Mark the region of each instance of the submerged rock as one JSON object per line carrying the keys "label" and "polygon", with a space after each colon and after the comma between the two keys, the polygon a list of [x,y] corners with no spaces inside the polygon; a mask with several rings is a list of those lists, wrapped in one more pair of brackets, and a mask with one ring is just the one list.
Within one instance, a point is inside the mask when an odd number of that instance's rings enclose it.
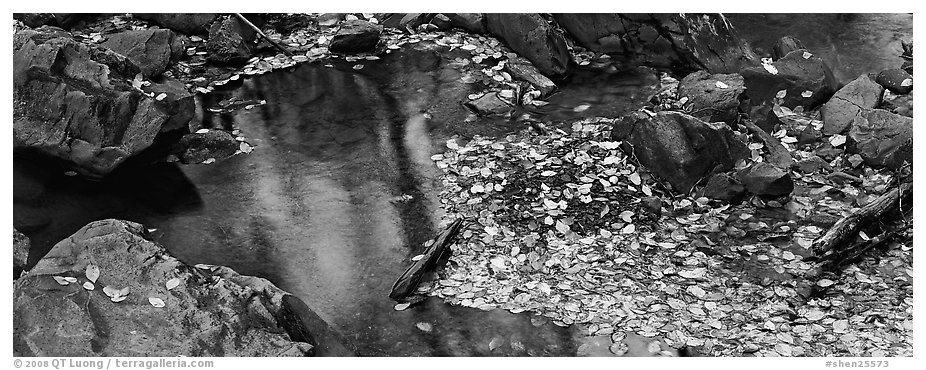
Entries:
{"label": "submerged rock", "polygon": [[897,169],[906,161],[912,164],[913,158],[913,118],[892,113],[879,109],[875,109],[862,116],[855,119],[847,136],[850,144],[850,150],[858,153],[868,165],[876,167],[887,167],[893,169]]}
{"label": "submerged rock", "polygon": [[737,177],[743,184],[748,191],[754,194],[764,196],[782,196],[790,194],[793,190],[794,186],[793,181],[788,173],[784,170],[776,166],[762,162],[757,162],[741,170],[737,173]]}
{"label": "submerged rock", "polygon": [[686,110],[693,116],[711,122],[726,122],[731,123],[738,117],[740,101],[744,99],[745,86],[742,76],[735,74],[710,74],[705,71],[699,71],[690,74],[680,81],[678,87],[678,98],[689,98],[685,105]]}
{"label": "submerged rock", "polygon": [[572,60],[563,35],[553,28],[549,24],[540,14],[532,13],[491,13],[486,15],[487,30],[496,36],[515,52],[529,60],[544,75],[552,77],[565,75],[569,70]]}
{"label": "submerged rock", "polygon": [[171,63],[180,60],[185,54],[184,42],[173,31],[165,29],[146,29],[144,30],[133,30],[107,35],[107,40],[101,45],[127,57],[138,67],[145,78],[150,79],[160,76],[169,67]]}
{"label": "submerged rock", "polygon": [[158,25],[162,27],[190,35],[196,35],[208,33],[209,26],[215,19],[217,15],[214,13],[133,13],[134,17],[148,21]]}
{"label": "submerged rock", "polygon": [[512,106],[502,99],[495,93],[489,92],[477,99],[465,103],[464,105],[476,113],[481,116],[504,115],[512,111]]}
{"label": "submerged rock", "polygon": [[747,89],[746,93],[750,100],[752,105],[759,105],[772,102],[781,90],[786,91],[781,105],[793,109],[798,106],[802,106],[806,109],[812,109],[825,102],[831,97],[838,87],[838,83],[830,68],[822,59],[803,49],[799,49],[791,52],[768,66],[751,67],[741,71]]}
{"label": "submerged rock", "polygon": [[282,301],[287,294],[264,279],[238,275],[229,269],[215,267],[197,268],[184,264],[148,238],[143,226],[135,223],[110,219],[90,223],[70,237],[57,244],[33,269],[14,284],[13,322],[14,334],[13,352],[15,356],[295,356],[313,355],[314,350],[310,343],[293,341],[287,332],[296,329],[284,327],[281,322]]}
{"label": "submerged rock", "polygon": [[218,160],[231,156],[239,149],[240,144],[232,134],[222,130],[209,130],[208,132],[200,133],[192,133],[183,136],[175,146],[174,150],[181,162],[188,164],[201,163],[210,158]]}
{"label": "submerged rock", "polygon": [[744,143],[735,138],[729,127],[722,123],[707,123],[695,117],[680,112],[662,111],[653,117],[640,113],[627,116],[616,122],[612,136],[614,140],[621,140],[632,146],[632,150],[641,163],[654,173],[668,180],[676,191],[686,194],[699,181],[712,171],[724,171],[732,169],[737,160],[748,157],[749,152]]}
{"label": "submerged rock", "polygon": [[253,50],[251,44],[256,36],[255,32],[243,24],[240,20],[233,16],[227,16],[214,21],[209,30],[208,40],[206,42],[207,60],[214,63],[223,64],[242,64],[248,60],[253,54]]}
{"label": "submerged rock", "polygon": [[913,80],[912,75],[901,69],[890,69],[879,72],[875,80],[876,82],[885,88],[896,94],[907,94],[913,90]]}
{"label": "submerged rock", "polygon": [[156,99],[147,96],[132,87],[131,80],[141,70],[125,57],[101,46],[83,44],[67,37],[59,37],[55,31],[43,28],[38,30],[23,30],[14,35],[14,118],[13,127],[14,149],[28,148],[68,161],[74,170],[90,178],[99,178],[109,173],[129,157],[149,147],[164,129],[164,124],[171,117],[159,105]]}
{"label": "submerged rock", "polygon": [[867,75],[862,75],[842,88],[822,107],[821,111],[824,123],[823,130],[823,135],[831,135],[845,132],[856,118],[866,114],[868,110],[872,109],[880,105],[884,89]]}
{"label": "submerged rock", "polygon": [[373,51],[379,42],[383,27],[363,20],[350,20],[342,23],[339,30],[333,37],[329,45],[329,50],[338,53],[361,53]]}

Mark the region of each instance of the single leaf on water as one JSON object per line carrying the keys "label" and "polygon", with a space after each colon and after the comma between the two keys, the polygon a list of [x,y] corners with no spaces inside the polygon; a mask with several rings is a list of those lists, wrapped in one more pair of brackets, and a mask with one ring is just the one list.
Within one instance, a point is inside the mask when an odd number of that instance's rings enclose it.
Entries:
{"label": "single leaf on water", "polygon": [[400,303],[394,306],[394,310],[398,311],[402,311],[406,309],[410,306],[410,303]]}
{"label": "single leaf on water", "polygon": [[180,279],[178,278],[172,278],[167,281],[165,285],[167,290],[171,290],[177,287],[180,283]]}
{"label": "single leaf on water", "polygon": [[165,307],[165,303],[162,299],[155,297],[149,297],[148,300],[151,305],[157,308],[160,308]]}
{"label": "single leaf on water", "polygon": [[411,261],[418,261],[424,258],[426,256],[422,254],[420,254],[411,258]]}
{"label": "single leaf on water", "polygon": [[100,271],[99,267],[93,264],[90,264],[86,267],[85,274],[87,278],[90,282],[95,283],[100,276]]}
{"label": "single leaf on water", "polygon": [[431,332],[432,330],[432,325],[428,323],[424,322],[420,322],[416,324],[416,327],[420,330],[426,332]]}

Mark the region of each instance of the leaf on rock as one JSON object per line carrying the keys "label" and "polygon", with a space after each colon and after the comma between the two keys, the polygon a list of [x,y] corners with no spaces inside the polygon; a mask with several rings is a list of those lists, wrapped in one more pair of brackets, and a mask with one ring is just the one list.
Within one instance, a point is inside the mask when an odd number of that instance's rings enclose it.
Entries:
{"label": "leaf on rock", "polygon": [[180,279],[175,277],[176,278],[169,279],[166,283],[165,285],[167,290],[171,290],[177,287],[180,283]]}
{"label": "leaf on rock", "polygon": [[151,305],[157,308],[161,308],[165,307],[165,303],[162,299],[155,297],[149,297],[148,300]]}
{"label": "leaf on rock", "polygon": [[90,282],[95,283],[100,276],[100,270],[98,266],[93,264],[88,264],[85,270],[85,273],[86,277]]}
{"label": "leaf on rock", "polygon": [[400,303],[394,306],[394,310],[398,311],[402,311],[406,309],[410,306],[410,303],[406,303]]}
{"label": "leaf on rock", "polygon": [[93,283],[89,282],[84,282],[82,286],[83,286],[83,288],[89,291],[91,291],[95,289],[95,287]]}
{"label": "leaf on rock", "polygon": [[64,277],[58,276],[53,276],[53,278],[58,284],[62,286],[66,286],[70,284],[69,283]]}
{"label": "leaf on rock", "polygon": [[416,324],[416,327],[420,330],[426,332],[431,332],[432,330],[432,325],[428,323],[424,322],[420,322]]}

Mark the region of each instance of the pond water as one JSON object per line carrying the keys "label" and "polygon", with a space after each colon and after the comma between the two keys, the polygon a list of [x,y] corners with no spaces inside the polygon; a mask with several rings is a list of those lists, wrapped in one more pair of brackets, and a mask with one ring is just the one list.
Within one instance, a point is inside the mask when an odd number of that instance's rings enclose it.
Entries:
{"label": "pond water", "polygon": [[[394,281],[435,234],[441,217],[439,172],[429,157],[444,150],[446,139],[456,136],[503,135],[526,127],[520,121],[501,119],[467,121],[468,111],[460,104],[475,87],[459,82],[460,75],[447,52],[438,53],[433,45],[420,45],[352,69],[356,63],[309,64],[243,81],[239,86],[203,97],[201,109],[231,97],[266,100],[268,104],[232,113],[203,115],[204,125],[238,129],[256,149],[250,155],[240,155],[209,165],[161,165],[120,173],[103,183],[90,183],[43,170],[38,159],[14,159],[14,225],[30,237],[39,250],[46,250],[90,221],[112,217],[138,221],[153,229],[156,240],[185,262],[226,265],[244,274],[262,276],[301,298],[365,355],[417,356],[538,355],[574,356],[583,341],[581,333],[523,314],[449,306],[433,298],[402,312],[393,310],[394,302],[387,297]],[[822,44],[833,48],[815,51],[832,59],[839,78],[900,65],[899,52],[900,26],[912,27],[905,17],[860,19],[856,32],[834,27],[834,22],[856,23],[809,15],[796,26],[769,15],[766,27],[750,27],[745,36],[758,44],[791,33],[812,49]],[[616,116],[641,106],[659,79],[644,70],[609,72],[584,69],[571,79],[545,108],[531,112],[538,119],[561,120],[594,115]],[[754,21],[761,16],[734,16],[733,22]],[[588,104],[590,109],[575,113],[574,106]]]}

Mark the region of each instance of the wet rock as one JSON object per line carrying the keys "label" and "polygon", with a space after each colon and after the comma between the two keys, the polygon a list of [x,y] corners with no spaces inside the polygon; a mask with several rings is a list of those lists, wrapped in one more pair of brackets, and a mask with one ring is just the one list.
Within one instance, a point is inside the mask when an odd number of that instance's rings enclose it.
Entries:
{"label": "wet rock", "polygon": [[189,35],[197,35],[206,34],[209,29],[209,25],[215,20],[217,15],[214,13],[133,13],[134,17],[145,20],[158,25],[162,27]]}
{"label": "wet rock", "polygon": [[640,204],[644,214],[648,215],[650,219],[654,221],[658,220],[661,215],[662,211],[662,198],[655,196],[650,196],[642,198]]}
{"label": "wet rock", "polygon": [[471,33],[481,34],[486,32],[486,23],[484,14],[480,13],[445,13],[450,20],[453,27],[457,27],[465,30]]}
{"label": "wet rock", "polygon": [[408,32],[410,30],[416,30],[420,26],[428,23],[433,16],[433,14],[425,13],[391,13],[384,16],[380,24],[384,27],[397,29]]}
{"label": "wet rock", "polygon": [[890,69],[879,72],[875,80],[876,82],[885,88],[896,94],[906,94],[913,90],[913,80],[912,75],[901,69]]}
{"label": "wet rock", "polygon": [[913,118],[899,115],[875,108],[863,116],[856,118],[848,134],[850,150],[859,154],[868,165],[875,167],[887,167],[893,169],[899,168],[905,160],[911,164],[913,160]]}
{"label": "wet rock", "polygon": [[900,68],[911,75],[913,74],[913,45],[912,41],[910,42],[901,41],[903,52],[901,56],[904,60]]}
{"label": "wet rock", "polygon": [[171,63],[180,60],[185,54],[185,49],[182,40],[170,30],[164,29],[148,29],[146,30],[133,30],[107,35],[107,40],[102,45],[126,57],[139,67],[143,76],[147,79],[151,79],[161,75],[169,67]]}
{"label": "wet rock", "polygon": [[218,160],[234,155],[239,148],[240,144],[233,135],[225,131],[219,130],[210,130],[203,133],[193,133],[182,136],[180,140],[174,147],[174,151],[182,163],[188,164],[201,163],[210,158]]}
{"label": "wet rock", "polygon": [[734,73],[745,67],[758,64],[758,58],[738,36],[736,31],[722,14],[665,14],[603,13],[585,14],[554,14],[554,19],[581,45],[591,50],[633,59],[638,63],[658,68],[672,69],[679,73],[684,74],[703,69],[711,73]]}
{"label": "wet rock", "polygon": [[747,167],[737,173],[737,178],[745,187],[750,192],[757,195],[766,196],[784,196],[789,194],[793,191],[794,185],[790,176],[787,172],[776,166],[762,162],[758,162]]}
{"label": "wet rock", "polygon": [[206,42],[207,60],[214,63],[223,64],[243,64],[252,56],[253,52],[251,44],[256,35],[254,32],[234,16],[225,16],[214,21],[210,27],[208,39]]}
{"label": "wet rock", "polygon": [[882,103],[879,108],[898,114],[913,118],[913,91],[902,95],[897,95],[888,91],[888,92],[884,94]]}
{"label": "wet rock", "polygon": [[655,174],[667,179],[678,192],[686,193],[703,177],[713,171],[725,171],[733,168],[736,161],[748,157],[749,151],[743,143],[736,138],[728,126],[722,123],[708,123],[684,113],[663,111],[652,117],[642,113],[635,113],[624,117],[616,122],[612,135],[613,140],[621,140],[632,146],[632,150],[642,164]]}
{"label": "wet rock", "polygon": [[[200,269],[184,264],[148,238],[143,225],[113,219],[92,222],[58,244],[25,275],[14,284],[13,337],[14,356],[260,356],[311,355],[311,344],[292,341],[277,319],[284,293],[264,279],[238,275],[228,269]],[[85,273],[90,263],[99,268],[99,276],[91,290],[81,286],[89,280]],[[107,289],[128,289],[123,301],[115,302],[103,291]],[[53,276],[74,277],[79,282],[60,285]],[[168,290],[167,283],[175,278],[179,284]]]}
{"label": "wet rock", "polygon": [[785,56],[789,53],[796,50],[805,49],[801,41],[794,37],[790,36],[784,36],[777,41],[773,47],[772,52],[772,57],[775,61]]}
{"label": "wet rock", "polygon": [[812,144],[817,142],[823,138],[822,132],[821,132],[813,127],[813,125],[807,124],[804,128],[800,133],[797,138],[798,140],[797,144],[800,145]]}
{"label": "wet rock", "polygon": [[832,166],[826,161],[817,155],[813,155],[808,158],[802,160],[796,163],[794,167],[800,172],[806,174],[819,173],[824,171],[828,171],[832,170]]}
{"label": "wet rock", "polygon": [[363,20],[351,20],[342,23],[339,30],[332,39],[329,45],[329,50],[338,53],[360,53],[373,51],[379,41],[383,27]]}
{"label": "wet rock", "polygon": [[509,59],[505,65],[505,70],[515,79],[524,81],[530,84],[541,93],[540,98],[545,98],[557,90],[555,83],[544,75],[526,59],[520,57],[512,59]]}
{"label": "wet rock", "polygon": [[739,105],[744,96],[745,88],[742,76],[735,74],[710,74],[705,71],[698,71],[690,74],[681,80],[678,86],[678,96],[681,100],[687,96],[688,100],[685,104],[685,109],[693,116],[709,122],[726,122],[731,123],[737,118]]}
{"label": "wet rock", "polygon": [[737,203],[741,201],[745,195],[746,191],[745,187],[736,181],[728,175],[724,173],[718,173],[709,178],[704,187],[699,191],[698,196],[701,196],[730,203]]}
{"label": "wet rock", "polygon": [[822,107],[821,111],[824,123],[823,130],[823,135],[830,135],[842,133],[848,130],[854,119],[865,114],[867,110],[875,108],[880,104],[884,89],[867,75],[862,75],[842,88]]}
{"label": "wet rock", "polygon": [[[156,104],[160,109],[168,114],[168,118],[162,125],[161,131],[171,131],[187,127],[188,123],[194,118],[196,112],[195,109],[196,104],[194,94],[187,90],[184,84],[178,80],[166,77],[161,79],[161,82],[151,84],[142,88],[146,92],[153,93],[155,98]],[[163,94],[165,94],[161,100],[156,99]]]}
{"label": "wet rock", "polygon": [[159,108],[156,100],[142,94],[131,86],[131,79],[140,72],[137,66],[123,56],[101,46],[84,44],[40,29],[20,31],[14,37],[14,150],[27,148],[68,161],[74,170],[87,177],[98,178],[106,175],[129,157],[149,147],[170,116]]}
{"label": "wet rock", "polygon": [[14,279],[17,278],[27,265],[30,248],[30,239],[14,228],[13,235],[13,269]]}
{"label": "wet rock", "polygon": [[781,105],[793,109],[798,106],[802,106],[806,109],[811,109],[827,101],[837,89],[838,83],[828,65],[820,58],[803,49],[791,52],[771,64],[773,73],[762,66],[747,68],[741,72],[747,89],[746,93],[753,106],[772,102],[780,90],[785,90],[786,94]]}
{"label": "wet rock", "polygon": [[749,118],[759,127],[765,132],[770,133],[776,131],[776,127],[782,123],[781,118],[776,113],[773,105],[768,103],[749,108]]}
{"label": "wet rock", "polygon": [[512,110],[512,106],[502,99],[495,93],[490,92],[477,99],[464,103],[465,106],[481,116],[505,115]]}
{"label": "wet rock", "polygon": [[509,46],[513,51],[529,60],[543,74],[550,77],[567,75],[572,60],[563,35],[551,27],[547,21],[539,14],[533,13],[491,13],[486,15],[487,30]]}

